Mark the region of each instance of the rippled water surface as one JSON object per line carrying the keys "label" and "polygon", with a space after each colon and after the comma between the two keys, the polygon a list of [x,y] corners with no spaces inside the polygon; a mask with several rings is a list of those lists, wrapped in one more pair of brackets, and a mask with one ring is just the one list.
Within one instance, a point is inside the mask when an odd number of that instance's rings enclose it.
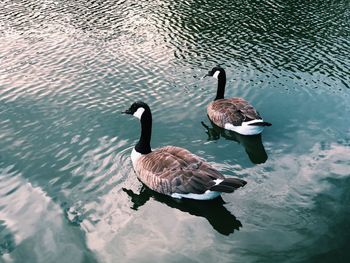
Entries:
{"label": "rippled water surface", "polygon": [[[350,226],[350,97],[350,4],[348,0],[321,1],[225,0],[219,1],[199,0],[177,1],[157,0],[129,1],[107,0],[1,0],[0,8],[0,262],[281,262],[349,262]],[[137,100],[143,100],[151,106],[154,120],[152,146],[177,145],[188,149],[206,159],[227,176],[238,176],[249,183],[233,194],[223,194],[222,199],[204,204],[190,201],[178,202],[144,189],[132,170],[130,153],[140,131],[138,120],[119,114]],[[251,139],[219,133],[212,127],[206,115],[206,105],[215,97],[216,79],[200,79],[206,72],[218,63],[227,71],[227,96],[242,96],[252,103],[272,126],[265,129],[262,136]]]}

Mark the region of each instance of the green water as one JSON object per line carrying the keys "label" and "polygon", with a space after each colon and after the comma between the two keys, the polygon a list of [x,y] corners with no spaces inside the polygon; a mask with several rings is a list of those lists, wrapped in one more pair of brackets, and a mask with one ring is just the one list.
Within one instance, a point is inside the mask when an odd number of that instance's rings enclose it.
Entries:
{"label": "green water", "polygon": [[[350,127],[349,123],[350,103],[350,1],[274,1],[270,0],[212,1],[205,0],[181,1],[142,1],[2,0],[0,4],[0,262],[287,262],[350,262]],[[246,186],[232,194],[223,194],[224,203],[217,201],[206,205],[190,202],[179,202],[156,195],[143,188],[132,169],[130,153],[139,136],[140,129],[138,120],[119,114],[138,99],[149,103],[153,113],[152,148],[171,145],[184,147],[203,157],[227,176],[237,176],[249,182]],[[229,138],[214,132],[206,115],[206,106],[216,95],[216,79],[200,79],[210,69],[218,63],[227,70],[226,97],[242,96],[251,102],[272,126],[265,129],[261,137],[248,141],[238,136]]]}

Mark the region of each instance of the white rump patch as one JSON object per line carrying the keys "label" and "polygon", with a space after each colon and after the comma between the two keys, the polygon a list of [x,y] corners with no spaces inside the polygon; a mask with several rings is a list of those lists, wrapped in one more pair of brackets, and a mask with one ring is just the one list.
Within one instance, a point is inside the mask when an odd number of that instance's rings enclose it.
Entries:
{"label": "white rump patch", "polygon": [[218,75],[220,74],[220,71],[218,70],[213,74],[213,78],[218,79]]}
{"label": "white rump patch", "polygon": [[224,127],[225,129],[233,131],[243,135],[254,135],[259,134],[263,131],[264,127],[265,126],[252,126],[248,124],[263,122],[263,120],[250,120],[252,121],[243,122],[242,125],[239,126],[235,126],[229,123],[226,123]]}
{"label": "white rump patch", "polygon": [[141,119],[141,117],[145,110],[143,107],[138,108],[137,111],[132,115],[139,119]]}
{"label": "white rump patch", "polygon": [[215,198],[219,196],[220,196],[221,193],[219,192],[207,190],[207,191],[202,194],[195,194],[191,193],[187,194],[173,193],[171,196],[171,197],[181,199],[181,198],[185,198],[199,200],[210,200]]}

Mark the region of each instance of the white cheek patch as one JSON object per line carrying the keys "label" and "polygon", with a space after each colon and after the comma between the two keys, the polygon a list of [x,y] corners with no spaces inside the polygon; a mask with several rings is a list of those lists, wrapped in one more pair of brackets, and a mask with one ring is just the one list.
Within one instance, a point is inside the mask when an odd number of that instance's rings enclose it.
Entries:
{"label": "white cheek patch", "polygon": [[220,71],[217,70],[213,75],[213,78],[218,79],[218,75],[220,74]]}
{"label": "white cheek patch", "polygon": [[141,119],[141,117],[145,110],[143,107],[138,108],[137,111],[132,115],[139,119]]}

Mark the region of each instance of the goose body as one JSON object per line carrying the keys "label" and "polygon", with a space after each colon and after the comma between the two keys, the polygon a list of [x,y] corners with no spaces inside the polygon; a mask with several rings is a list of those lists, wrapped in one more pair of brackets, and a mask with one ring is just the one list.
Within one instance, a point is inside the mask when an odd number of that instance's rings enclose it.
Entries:
{"label": "goose body", "polygon": [[245,185],[246,181],[236,178],[225,178],[222,174],[201,158],[187,150],[176,146],[165,146],[151,151],[150,144],[152,121],[151,112],[147,104],[140,102],[136,102],[124,113],[132,114],[140,119],[141,123],[141,136],[139,141],[131,153],[131,157],[134,169],[141,182],[151,189],[159,193],[171,196],[175,198],[187,198],[201,200],[208,200],[218,197],[222,192],[231,193],[236,189]]}
{"label": "goose body", "polygon": [[262,132],[265,126],[271,126],[271,124],[264,121],[256,110],[249,102],[242,98],[237,97],[225,99],[224,96],[226,81],[226,74],[223,68],[219,67],[215,67],[205,76],[211,76],[218,79],[218,85],[217,94],[215,100],[210,103],[207,107],[207,113],[210,120],[218,126],[222,128],[236,132],[243,135],[254,135],[258,134]]}

